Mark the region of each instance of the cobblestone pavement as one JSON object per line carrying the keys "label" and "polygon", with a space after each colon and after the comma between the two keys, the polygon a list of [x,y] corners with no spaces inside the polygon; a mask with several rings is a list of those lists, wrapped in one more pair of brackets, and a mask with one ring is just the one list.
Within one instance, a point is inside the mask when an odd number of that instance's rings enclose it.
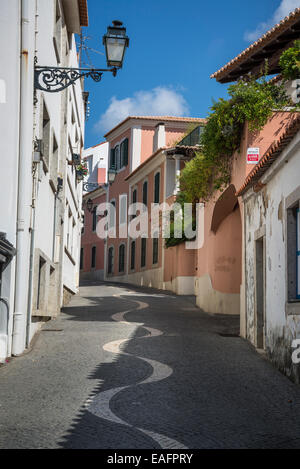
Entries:
{"label": "cobblestone pavement", "polygon": [[148,449],[249,448],[300,448],[300,388],[278,372],[245,341],[235,336],[238,330],[237,317],[208,315],[195,308],[192,297],[178,297],[161,291],[106,284],[83,287],[57,320],[47,323],[38,337],[32,351],[0,368],[0,448],[65,448]]}

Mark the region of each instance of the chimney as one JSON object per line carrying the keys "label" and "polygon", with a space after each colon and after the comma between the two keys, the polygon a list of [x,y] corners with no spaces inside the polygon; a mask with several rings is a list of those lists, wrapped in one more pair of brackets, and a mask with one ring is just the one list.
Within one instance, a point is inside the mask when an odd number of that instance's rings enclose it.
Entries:
{"label": "chimney", "polygon": [[160,123],[156,125],[153,143],[153,153],[157,151],[160,148],[165,147],[166,143],[165,126],[165,124],[164,123]]}

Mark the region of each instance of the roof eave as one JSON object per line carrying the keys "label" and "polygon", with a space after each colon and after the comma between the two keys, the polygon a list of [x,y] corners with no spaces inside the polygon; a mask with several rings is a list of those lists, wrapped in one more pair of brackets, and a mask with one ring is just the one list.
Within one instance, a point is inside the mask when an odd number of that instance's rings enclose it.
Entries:
{"label": "roof eave", "polygon": [[269,67],[269,74],[280,73],[278,63],[281,52],[290,47],[294,40],[298,38],[300,34],[300,8],[297,8],[289,15],[274,27],[262,36],[241,53],[213,74],[210,76],[221,83],[226,83],[235,81],[249,73],[250,71],[254,74],[258,74],[264,65],[266,59],[273,63]]}
{"label": "roof eave", "polygon": [[81,34],[81,26],[88,26],[88,11],[87,0],[62,0],[62,2],[67,30],[72,33],[77,34]]}

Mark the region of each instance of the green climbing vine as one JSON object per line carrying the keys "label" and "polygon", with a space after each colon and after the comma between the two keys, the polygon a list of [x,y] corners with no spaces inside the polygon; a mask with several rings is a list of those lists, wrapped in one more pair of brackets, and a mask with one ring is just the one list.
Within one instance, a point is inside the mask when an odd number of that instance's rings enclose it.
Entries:
{"label": "green climbing vine", "polygon": [[283,84],[274,84],[263,77],[259,79],[249,78],[229,86],[228,90],[229,100],[221,99],[213,103],[201,140],[201,149],[191,161],[187,163],[181,174],[180,180],[181,188],[188,202],[207,201],[215,190],[224,188],[229,182],[232,156],[240,147],[242,133],[245,122],[248,122],[250,131],[258,131],[262,129],[275,109],[281,109],[290,104],[285,92]]}
{"label": "green climbing vine", "polygon": [[282,70],[282,75],[285,80],[292,80],[300,78],[300,40],[296,40],[294,43],[294,46],[288,49],[281,55],[280,59],[279,64]]}
{"label": "green climbing vine", "polygon": [[[232,156],[235,152],[240,150],[241,139],[244,126],[247,121],[251,132],[259,131],[263,128],[274,111],[282,109],[293,105],[285,90],[286,81],[300,77],[299,73],[300,55],[300,40],[297,40],[293,47],[284,52],[280,58],[283,80],[278,83],[267,79],[268,72],[267,68],[260,78],[256,79],[250,76],[233,84],[228,87],[228,100],[221,98],[212,105],[201,139],[201,146],[194,158],[187,163],[181,173],[180,180],[181,193],[178,199],[179,203],[191,203],[204,202],[208,200],[217,189],[223,191],[230,181],[231,173]],[[174,219],[171,223],[170,239],[166,240],[166,246],[170,247],[185,241],[185,237],[178,240],[174,237]]]}

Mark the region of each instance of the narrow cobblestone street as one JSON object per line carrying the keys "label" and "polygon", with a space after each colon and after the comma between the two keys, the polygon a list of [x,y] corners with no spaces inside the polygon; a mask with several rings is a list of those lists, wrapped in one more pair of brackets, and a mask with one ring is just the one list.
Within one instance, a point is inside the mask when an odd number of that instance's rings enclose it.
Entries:
{"label": "narrow cobblestone street", "polygon": [[78,448],[133,449],[264,448],[300,448],[300,388],[278,372],[245,341],[237,337],[239,325],[236,317],[215,316],[207,315],[194,306],[193,298],[176,296],[155,290],[102,284],[81,287],[80,293],[58,319],[47,323],[39,335],[31,351],[0,368],[0,448]]}

